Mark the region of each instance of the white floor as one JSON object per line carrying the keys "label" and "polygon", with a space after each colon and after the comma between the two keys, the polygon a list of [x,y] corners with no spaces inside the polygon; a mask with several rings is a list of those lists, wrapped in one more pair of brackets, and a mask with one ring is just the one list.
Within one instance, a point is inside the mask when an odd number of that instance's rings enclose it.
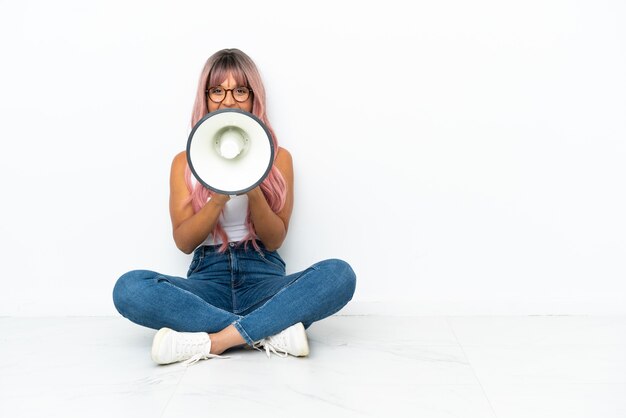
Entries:
{"label": "white floor", "polygon": [[268,357],[262,352],[244,350],[230,351],[230,359],[208,359],[187,368],[181,365],[157,366],[151,362],[149,354],[153,331],[134,325],[121,317],[37,318],[0,318],[0,417],[136,417],[224,417],[239,416],[262,417],[472,417],[523,418],[626,417],[626,317],[417,317],[335,316],[315,324],[308,330],[312,354],[307,359]]}

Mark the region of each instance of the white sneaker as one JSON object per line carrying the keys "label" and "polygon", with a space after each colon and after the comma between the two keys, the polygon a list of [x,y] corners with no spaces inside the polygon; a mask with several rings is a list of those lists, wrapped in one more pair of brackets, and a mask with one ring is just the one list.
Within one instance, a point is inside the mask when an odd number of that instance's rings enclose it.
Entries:
{"label": "white sneaker", "polygon": [[185,360],[185,365],[193,364],[201,359],[216,358],[228,358],[210,353],[211,343],[208,333],[202,332],[178,332],[168,328],[161,328],[156,334],[153,340],[151,354],[153,361],[159,364],[168,364]]}
{"label": "white sneaker", "polygon": [[281,357],[285,357],[289,355],[300,357],[301,356],[308,356],[309,352],[309,347],[305,329],[302,323],[297,323],[275,335],[263,339],[255,343],[253,347],[263,347],[265,350],[269,359],[271,352]]}

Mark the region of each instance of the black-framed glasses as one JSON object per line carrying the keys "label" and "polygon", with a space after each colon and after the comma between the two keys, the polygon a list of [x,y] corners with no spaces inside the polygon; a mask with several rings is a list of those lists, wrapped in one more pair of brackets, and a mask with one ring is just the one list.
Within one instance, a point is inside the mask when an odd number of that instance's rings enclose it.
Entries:
{"label": "black-framed glasses", "polygon": [[215,103],[221,103],[225,99],[228,92],[231,92],[233,97],[235,101],[240,102],[245,102],[249,98],[252,91],[250,88],[243,86],[236,87],[232,89],[226,89],[220,86],[210,87],[205,91],[209,99]]}

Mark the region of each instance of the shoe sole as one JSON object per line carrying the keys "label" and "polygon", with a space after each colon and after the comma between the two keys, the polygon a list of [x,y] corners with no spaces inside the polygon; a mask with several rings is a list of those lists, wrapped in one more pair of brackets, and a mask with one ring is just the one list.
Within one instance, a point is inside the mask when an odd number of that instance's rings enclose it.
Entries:
{"label": "shoe sole", "polygon": [[168,328],[161,328],[154,337],[151,352],[151,356],[153,361],[158,364],[167,364],[159,359],[159,350],[161,343],[165,336],[171,332],[172,330]]}
{"label": "shoe sole", "polygon": [[296,354],[291,354],[297,357],[304,357],[309,355],[309,350],[308,339],[306,334],[305,329],[302,323],[298,323],[294,325],[294,332],[297,336],[298,340],[304,341],[304,344]]}

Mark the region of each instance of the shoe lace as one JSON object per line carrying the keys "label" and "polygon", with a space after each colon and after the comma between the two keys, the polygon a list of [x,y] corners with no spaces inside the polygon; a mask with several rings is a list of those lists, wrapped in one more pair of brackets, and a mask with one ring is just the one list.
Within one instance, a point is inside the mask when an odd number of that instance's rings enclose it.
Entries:
{"label": "shoe lace", "polygon": [[200,360],[214,358],[230,358],[227,356],[222,356],[214,354],[207,353],[207,342],[198,342],[197,340],[189,339],[185,339],[179,343],[178,348],[179,348],[178,355],[179,358],[183,358],[190,357],[181,364],[188,366],[192,365],[196,363]]}
{"label": "shoe lace", "polygon": [[198,353],[181,363],[187,367],[192,365],[203,359],[216,358],[227,359],[231,357],[227,356],[223,356],[214,354],[210,354]]}
{"label": "shoe lace", "polygon": [[255,343],[252,347],[259,351],[264,351],[260,348],[264,348],[269,359],[272,353],[281,357],[287,357],[289,352],[285,349],[286,343],[282,335],[279,334],[274,336],[263,339]]}

